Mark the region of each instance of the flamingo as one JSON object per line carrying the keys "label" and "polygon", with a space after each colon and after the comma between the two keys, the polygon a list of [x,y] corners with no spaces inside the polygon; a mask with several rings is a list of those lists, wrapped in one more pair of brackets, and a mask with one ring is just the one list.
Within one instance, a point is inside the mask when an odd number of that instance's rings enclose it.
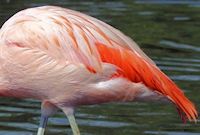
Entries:
{"label": "flamingo", "polygon": [[156,65],[139,47],[134,41],[115,28],[97,19],[79,12],[55,6],[43,6],[23,10],[17,13],[8,20],[2,27],[0,31],[0,96],[6,97],[25,98],[31,98],[41,100],[41,113],[40,124],[37,135],[44,135],[45,130],[47,123],[49,117],[57,112],[58,109],[62,110],[68,118],[72,131],[74,135],[81,135],[74,116],[74,109],[82,105],[89,105],[110,102],[147,101],[160,101],[174,104],[183,120],[197,121],[198,114],[194,104],[188,99],[177,85],[159,69]]}

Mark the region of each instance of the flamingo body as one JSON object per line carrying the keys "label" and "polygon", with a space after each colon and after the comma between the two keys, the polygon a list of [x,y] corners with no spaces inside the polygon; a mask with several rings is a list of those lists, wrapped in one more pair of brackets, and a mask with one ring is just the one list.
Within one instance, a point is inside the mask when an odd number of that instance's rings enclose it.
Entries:
{"label": "flamingo body", "polygon": [[[197,112],[193,104],[187,99],[182,91],[163,73],[158,68],[152,60],[144,54],[134,41],[113,27],[101,21],[89,16],[76,11],[52,6],[45,6],[41,7],[27,9],[19,12],[9,19],[2,27],[0,31],[0,95],[22,98],[33,98],[41,100],[44,105],[53,106],[57,108],[69,107],[74,108],[81,105],[96,104],[115,101],[134,101],[167,100],[173,102],[177,107],[183,119],[196,120]],[[50,109],[47,113],[55,112]]]}

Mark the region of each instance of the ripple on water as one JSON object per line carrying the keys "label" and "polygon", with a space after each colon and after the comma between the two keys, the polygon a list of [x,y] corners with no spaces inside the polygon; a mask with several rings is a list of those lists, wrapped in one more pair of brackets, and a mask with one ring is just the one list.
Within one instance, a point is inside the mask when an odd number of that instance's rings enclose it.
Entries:
{"label": "ripple on water", "polygon": [[146,131],[143,133],[147,134],[156,135],[199,135],[200,133],[196,133],[184,132],[178,132],[164,131]]}
{"label": "ripple on water", "polygon": [[[85,126],[102,127],[115,128],[124,127],[132,125],[132,123],[123,122],[115,121],[106,121],[100,120],[102,121],[96,120],[89,120],[77,119],[77,123],[80,125]],[[69,124],[67,120],[68,119],[58,118],[50,118],[49,121],[51,124],[56,125],[64,125],[62,126],[66,125],[67,122]]]}
{"label": "ripple on water", "polygon": [[162,70],[173,71],[186,72],[200,72],[200,69],[191,68],[185,67],[178,67],[164,66],[160,66],[158,67]]}
{"label": "ripple on water", "polygon": [[28,130],[35,129],[39,128],[38,127],[38,125],[29,123],[27,122],[19,123],[21,122],[13,122],[9,121],[11,122],[6,123],[8,122],[0,122],[0,126],[5,127],[6,126],[7,127],[16,129],[16,128]]}
{"label": "ripple on water", "polygon": [[170,5],[174,4],[178,4],[181,5],[179,4],[193,5],[200,5],[200,2],[195,0],[138,0],[134,3],[141,4],[170,4]]}
{"label": "ripple on water", "polygon": [[158,59],[162,61],[172,61],[181,62],[188,63],[195,62],[199,63],[200,61],[200,59],[190,58],[184,58],[170,57],[161,57],[157,58],[159,57],[153,57],[157,60]]}
{"label": "ripple on water", "polygon": [[95,119],[106,119],[107,117],[103,115],[96,115],[83,113],[79,113],[75,115],[80,118],[81,117],[82,118]]}
{"label": "ripple on water", "polygon": [[172,19],[175,21],[189,21],[191,18],[187,16],[177,16]]}
{"label": "ripple on water", "polygon": [[170,79],[171,78],[175,80],[184,81],[200,81],[200,75],[170,75]]}
{"label": "ripple on water", "polygon": [[29,108],[25,108],[10,106],[0,106],[0,110],[2,110],[8,112],[22,113],[27,112],[25,113],[29,113],[40,114],[40,111],[38,110],[33,109]]}
{"label": "ripple on water", "polygon": [[154,59],[156,63],[162,71],[163,70],[170,71],[174,71],[184,73],[190,73],[188,72],[199,73],[200,71],[200,63],[194,59],[186,59],[182,58],[184,59],[179,58],[181,59],[171,58],[154,58]]}
{"label": "ripple on water", "polygon": [[200,66],[200,64],[194,63],[189,63],[177,62],[163,61],[157,61],[155,62],[159,65],[165,65],[170,66],[168,65],[173,66],[181,66],[190,67],[194,67],[199,68]]}
{"label": "ripple on water", "polygon": [[33,135],[33,133],[29,132],[15,131],[11,132],[13,131],[8,131],[0,130],[0,135]]}
{"label": "ripple on water", "polygon": [[162,40],[161,39],[160,44],[166,46],[164,47],[168,47],[178,49],[184,49],[185,51],[185,49],[194,51],[199,52],[200,52],[200,47],[196,47],[188,44],[178,43],[173,41],[167,40]]}
{"label": "ripple on water", "polygon": [[152,11],[141,11],[137,13],[140,15],[145,16],[153,15],[155,13]]}
{"label": "ripple on water", "polygon": [[172,114],[169,113],[164,113],[158,112],[160,113],[156,112],[139,112],[141,113],[137,113],[137,115],[142,116],[168,116]]}

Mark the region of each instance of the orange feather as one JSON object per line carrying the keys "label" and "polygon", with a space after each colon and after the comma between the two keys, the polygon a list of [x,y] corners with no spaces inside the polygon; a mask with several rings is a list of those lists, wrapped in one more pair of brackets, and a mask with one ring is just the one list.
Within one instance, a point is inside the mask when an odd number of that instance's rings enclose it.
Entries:
{"label": "orange feather", "polygon": [[96,44],[100,55],[101,55],[101,60],[104,62],[113,64],[120,68],[122,70],[121,74],[126,78],[133,82],[141,82],[151,89],[156,91],[163,95],[164,95],[170,99],[177,107],[183,120],[187,118],[190,120],[192,120],[196,121],[197,113],[197,112],[193,104],[190,100],[186,98],[184,94],[171,79],[164,74],[159,68],[152,64],[148,62],[143,58],[136,52],[120,47],[118,49],[109,47],[101,43],[97,42]]}

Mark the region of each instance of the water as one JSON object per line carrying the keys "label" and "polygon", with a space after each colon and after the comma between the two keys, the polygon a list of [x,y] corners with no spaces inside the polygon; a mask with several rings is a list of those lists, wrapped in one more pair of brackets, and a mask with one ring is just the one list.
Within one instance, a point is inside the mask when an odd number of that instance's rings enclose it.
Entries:
{"label": "water", "polygon": [[[199,96],[200,94],[200,12],[200,1],[194,0],[142,0],[108,1],[104,0],[92,1],[88,0],[84,1],[73,1],[59,0],[61,1],[47,0],[40,1],[32,0],[27,1],[25,0],[0,0],[0,25],[12,15],[16,12],[25,8],[44,5],[48,4],[61,6],[77,10],[93,16],[106,22],[119,29],[134,39],[151,58],[156,62],[158,66],[176,82],[185,92],[188,97],[200,108]],[[165,105],[157,103],[111,103],[109,104],[82,107],[77,109],[76,116],[80,129],[83,135],[169,135],[196,135],[200,134],[200,124],[189,123],[183,124],[179,118],[175,109],[170,105]],[[40,114],[40,102],[28,99],[28,100],[5,98],[0,98],[0,135],[32,135],[36,133],[38,123]],[[71,134],[71,130],[69,126],[68,122],[63,113],[59,112],[49,120],[47,132],[46,134],[51,135],[57,134],[62,135]]]}

